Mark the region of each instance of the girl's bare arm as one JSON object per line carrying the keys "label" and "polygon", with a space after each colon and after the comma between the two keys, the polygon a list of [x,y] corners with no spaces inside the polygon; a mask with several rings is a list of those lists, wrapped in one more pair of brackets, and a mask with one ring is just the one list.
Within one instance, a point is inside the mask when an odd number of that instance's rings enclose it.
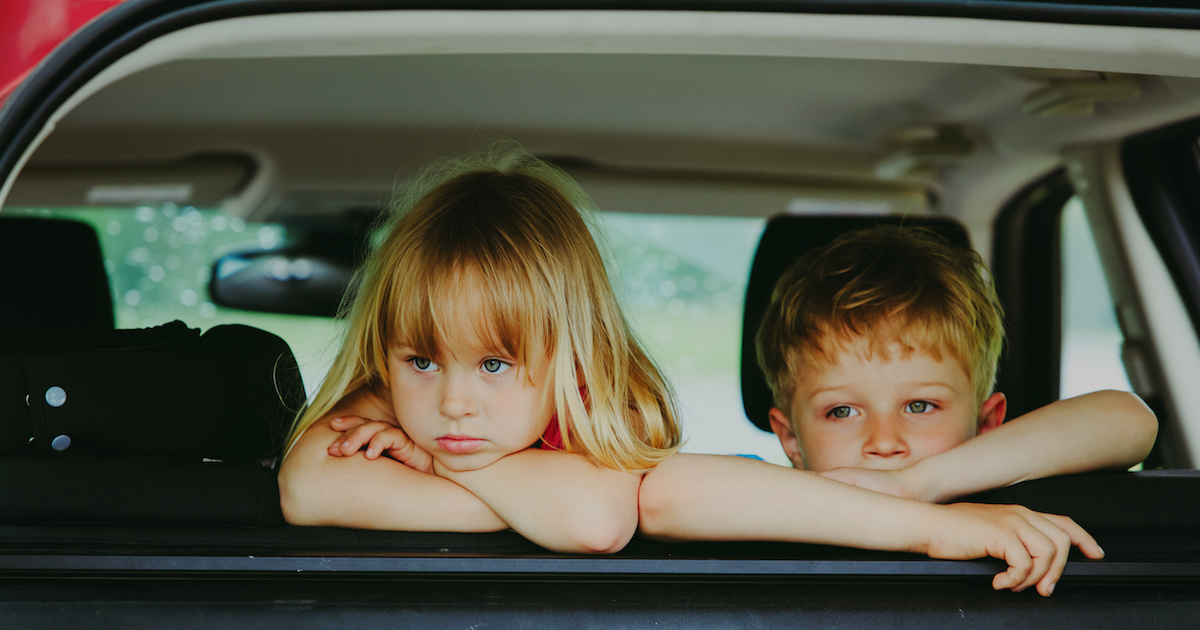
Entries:
{"label": "girl's bare arm", "polygon": [[397,458],[396,446],[412,446],[399,428],[383,422],[392,418],[391,409],[367,393],[350,399],[317,422],[303,437],[286,460],[291,463],[279,476],[286,518],[294,524],[325,525],[418,531],[486,531],[508,527],[550,550],[580,553],[612,553],[625,546],[637,528],[637,495],[640,476],[615,471],[594,463],[581,455],[530,449],[506,456],[479,471],[455,472],[438,465],[436,475],[414,469],[429,456],[422,451],[406,465],[382,454]]}
{"label": "girl's bare arm", "polygon": [[515,530],[540,545],[552,550],[576,553],[613,553],[624,547],[638,528],[638,495],[640,475],[611,469],[591,461],[583,455],[535,449],[527,449],[504,457],[483,469],[463,472],[451,471],[435,462],[436,473],[460,484],[482,500]]}
{"label": "girl's bare arm", "polygon": [[404,464],[389,458],[367,459],[363,453],[338,458],[329,454],[329,446],[343,434],[329,426],[333,418],[348,415],[377,419],[391,419],[391,408],[369,393],[359,393],[350,397],[315,423],[302,435],[280,465],[279,482],[282,510],[287,522],[297,525],[317,525],[404,531],[437,531],[482,532],[508,529],[508,524],[475,495],[452,481],[412,469]]}

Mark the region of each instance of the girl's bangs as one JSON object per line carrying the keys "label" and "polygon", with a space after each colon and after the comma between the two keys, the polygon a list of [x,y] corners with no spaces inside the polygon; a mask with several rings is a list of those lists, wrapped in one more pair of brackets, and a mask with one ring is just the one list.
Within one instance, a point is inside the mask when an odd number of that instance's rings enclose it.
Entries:
{"label": "girl's bangs", "polygon": [[547,306],[535,297],[540,293],[530,289],[530,279],[519,274],[484,274],[477,264],[426,265],[424,273],[408,274],[397,283],[397,296],[389,344],[405,343],[419,354],[436,360],[449,348],[483,348],[498,355],[511,357],[526,365],[530,348],[544,347]]}

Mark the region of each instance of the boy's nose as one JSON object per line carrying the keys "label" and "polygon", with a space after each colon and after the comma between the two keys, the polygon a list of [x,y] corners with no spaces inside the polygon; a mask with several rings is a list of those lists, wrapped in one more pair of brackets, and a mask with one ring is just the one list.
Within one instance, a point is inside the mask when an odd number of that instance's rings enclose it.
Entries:
{"label": "boy's nose", "polygon": [[910,452],[901,430],[899,420],[889,415],[875,417],[866,423],[867,433],[863,448],[863,455],[867,458],[881,458],[905,456]]}

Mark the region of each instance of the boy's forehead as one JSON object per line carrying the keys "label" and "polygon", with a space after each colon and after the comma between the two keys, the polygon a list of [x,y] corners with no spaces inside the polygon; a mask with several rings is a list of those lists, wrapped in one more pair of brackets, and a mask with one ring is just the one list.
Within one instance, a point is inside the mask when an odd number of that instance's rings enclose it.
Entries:
{"label": "boy's forehead", "polygon": [[806,375],[819,374],[846,363],[890,363],[894,361],[928,357],[936,361],[953,360],[970,380],[971,375],[967,362],[953,352],[944,344],[927,344],[901,332],[888,335],[826,334],[819,344],[807,351],[797,350],[793,358],[798,364],[796,373],[803,379]]}

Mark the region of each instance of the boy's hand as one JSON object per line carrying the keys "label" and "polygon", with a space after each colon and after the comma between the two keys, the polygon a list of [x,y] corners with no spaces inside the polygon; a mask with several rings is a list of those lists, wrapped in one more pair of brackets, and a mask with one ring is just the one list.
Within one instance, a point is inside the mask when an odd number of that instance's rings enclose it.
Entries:
{"label": "boy's hand", "polygon": [[1010,569],[995,576],[993,586],[996,590],[1007,589],[1017,592],[1034,585],[1042,596],[1051,595],[1066,563],[1070,549],[1074,544],[1087,558],[1100,559],[1105,555],[1094,538],[1068,517],[1035,512],[1021,506],[960,503],[942,506],[948,516],[942,520],[923,552],[931,557],[946,559],[965,559],[989,556],[1001,559],[1008,563]]}
{"label": "boy's hand", "polygon": [[815,474],[831,479],[862,488],[898,497],[925,501],[929,500],[914,488],[909,477],[904,470],[879,470],[849,467],[844,467],[821,471]]}
{"label": "boy's hand", "polygon": [[333,430],[342,432],[341,436],[328,447],[328,452],[331,456],[340,457],[351,456],[361,450],[365,450],[364,457],[374,460],[383,454],[420,472],[433,473],[433,458],[429,453],[418,446],[398,427],[390,423],[371,420],[357,416],[343,416],[330,419],[330,426]]}

